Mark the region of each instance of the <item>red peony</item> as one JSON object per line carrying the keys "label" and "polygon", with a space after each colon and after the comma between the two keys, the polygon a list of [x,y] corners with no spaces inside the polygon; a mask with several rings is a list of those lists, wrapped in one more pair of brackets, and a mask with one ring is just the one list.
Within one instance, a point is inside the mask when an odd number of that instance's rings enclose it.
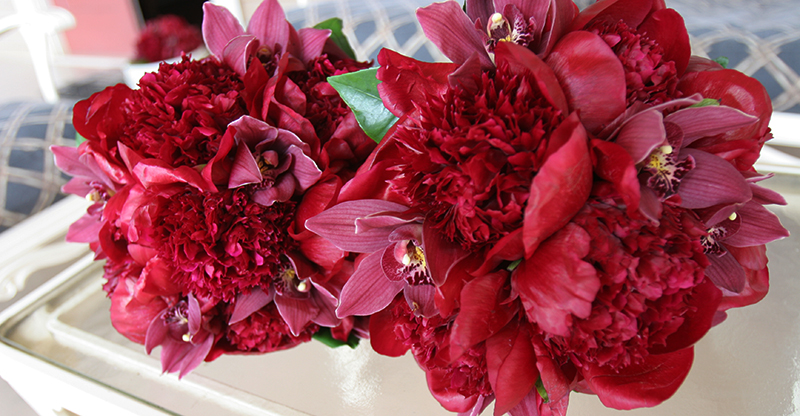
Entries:
{"label": "red peony", "polygon": [[137,40],[135,61],[150,62],[156,62],[180,56],[183,53],[189,53],[202,45],[203,40],[199,29],[191,25],[182,17],[175,15],[162,15],[147,22],[145,28],[141,31]]}

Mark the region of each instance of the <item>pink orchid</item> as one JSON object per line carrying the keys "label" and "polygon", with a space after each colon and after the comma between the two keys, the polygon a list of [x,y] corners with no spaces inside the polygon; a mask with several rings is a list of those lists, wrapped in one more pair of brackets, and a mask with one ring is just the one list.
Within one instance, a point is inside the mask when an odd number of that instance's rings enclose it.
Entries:
{"label": "pink orchid", "polygon": [[439,313],[435,303],[436,287],[444,282],[450,267],[466,255],[460,248],[442,239],[432,230],[426,229],[421,215],[410,212],[406,206],[384,200],[358,200],[341,203],[306,221],[306,228],[325,238],[342,250],[358,253],[366,253],[360,259],[353,274],[342,289],[339,306],[336,311],[339,317],[354,315],[370,315],[383,309],[402,291],[413,312],[420,316],[430,317]]}
{"label": "pink orchid", "polygon": [[214,335],[204,327],[204,321],[198,300],[190,294],[187,300],[181,300],[175,304],[164,309],[150,324],[145,341],[145,347],[148,354],[157,346],[162,346],[161,359],[163,372],[179,372],[179,377],[183,377],[199,365],[207,356],[214,342]]}
{"label": "pink orchid", "polygon": [[459,4],[454,1],[437,3],[418,9],[417,14],[420,23],[427,37],[449,58],[455,63],[462,64],[475,54],[482,68],[488,69],[494,66],[493,59],[495,46],[500,42],[512,42],[528,48],[541,57],[548,55],[556,42],[567,32],[578,9],[571,0],[466,0],[466,14]]}
{"label": "pink orchid", "polygon": [[310,146],[299,139],[296,135],[289,131],[273,127],[264,122],[248,116],[244,116],[228,125],[236,131],[233,135],[236,141],[236,152],[228,183],[228,189],[251,184],[255,186],[253,194],[254,200],[262,205],[269,206],[276,202],[284,202],[305,191],[319,180],[322,172],[310,156]]}
{"label": "pink orchid", "polygon": [[277,0],[266,0],[257,8],[245,30],[231,13],[225,8],[208,3],[204,3],[203,36],[207,48],[218,59],[225,62],[241,76],[245,75],[251,57],[258,55],[269,57],[278,57],[289,53],[304,65],[321,54],[330,35],[330,30],[306,28],[297,31],[287,21],[283,10]]}

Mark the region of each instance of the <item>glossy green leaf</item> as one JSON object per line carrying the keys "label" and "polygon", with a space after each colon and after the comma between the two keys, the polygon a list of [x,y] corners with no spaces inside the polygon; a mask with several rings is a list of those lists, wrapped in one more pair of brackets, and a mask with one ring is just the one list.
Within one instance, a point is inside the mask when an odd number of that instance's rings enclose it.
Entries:
{"label": "glossy green leaf", "polygon": [[78,146],[86,140],[83,136],[76,132],[76,147]]}
{"label": "glossy green leaf", "polygon": [[338,46],[352,59],[356,59],[355,53],[348,41],[342,30],[344,24],[340,18],[332,18],[316,24],[313,28],[320,29],[327,29],[331,30],[331,35],[330,39]]}
{"label": "glossy green leaf", "polygon": [[376,77],[377,67],[331,77],[326,80],[335,88],[341,97],[353,112],[359,125],[369,137],[379,143],[397,119],[384,105],[378,93],[377,86],[380,82]]}
{"label": "glossy green leaf", "polygon": [[360,340],[354,333],[351,333],[346,343],[336,339],[332,336],[330,329],[326,327],[322,327],[318,332],[312,335],[312,338],[320,342],[329,347],[334,348],[342,346],[348,346],[354,349],[358,344]]}

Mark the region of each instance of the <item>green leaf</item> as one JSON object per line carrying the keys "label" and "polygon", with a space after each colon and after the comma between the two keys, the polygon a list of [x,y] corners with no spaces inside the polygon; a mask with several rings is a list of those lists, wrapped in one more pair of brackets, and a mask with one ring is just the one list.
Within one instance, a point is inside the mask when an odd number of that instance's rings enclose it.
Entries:
{"label": "green leaf", "polygon": [[510,264],[507,268],[508,271],[514,271],[521,263],[522,259],[518,259]]}
{"label": "green leaf", "polygon": [[327,29],[331,30],[331,35],[330,39],[338,46],[352,59],[356,59],[355,53],[351,47],[348,40],[342,31],[343,23],[340,18],[332,18],[316,24],[313,28],[320,29]]}
{"label": "green leaf", "polygon": [[326,80],[339,94],[353,112],[360,126],[369,137],[379,142],[398,119],[384,105],[378,93],[377,86],[380,82],[376,77],[377,67],[330,77]]}
{"label": "green leaf", "polygon": [[720,101],[716,99],[708,98],[706,98],[701,101],[697,103],[690,106],[691,107],[699,107],[714,106],[718,106],[720,105]]}
{"label": "green leaf", "polygon": [[77,132],[76,133],[76,147],[83,143],[85,140],[86,142],[86,138],[85,138]]}
{"label": "green leaf", "polygon": [[536,387],[538,393],[542,398],[545,404],[549,402],[549,398],[545,388],[542,381],[541,377],[540,376],[537,380],[535,387]]}
{"label": "green leaf", "polygon": [[319,331],[311,336],[311,337],[329,347],[334,348],[342,346],[348,346],[354,349],[358,344],[360,340],[352,331],[346,343],[342,341],[333,338],[331,333],[330,328],[325,327],[321,327]]}
{"label": "green leaf", "polygon": [[722,67],[727,69],[727,68],[729,64],[729,58],[724,56],[722,56],[715,59],[714,60],[714,61],[722,66]]}

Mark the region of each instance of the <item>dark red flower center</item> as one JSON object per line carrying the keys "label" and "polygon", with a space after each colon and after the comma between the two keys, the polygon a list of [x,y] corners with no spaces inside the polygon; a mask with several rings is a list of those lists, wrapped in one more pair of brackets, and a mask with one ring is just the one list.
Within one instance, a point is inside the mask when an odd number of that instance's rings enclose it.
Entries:
{"label": "dark red flower center", "polygon": [[396,165],[399,175],[391,182],[398,193],[404,195],[413,207],[428,214],[428,220],[449,238],[470,249],[494,242],[521,226],[531,181],[542,164],[548,148],[548,138],[564,117],[559,110],[553,108],[540,92],[535,82],[528,77],[511,73],[502,62],[494,73],[485,72],[477,81],[478,91],[453,86],[441,96],[429,96],[425,102],[418,104],[419,114],[397,129],[395,136],[400,149]]}
{"label": "dark red flower center", "polygon": [[279,313],[274,303],[270,303],[265,307],[255,312],[245,319],[226,327],[224,339],[219,341],[218,346],[227,350],[241,352],[258,352],[263,353],[287,349],[304,342],[310,341],[312,335],[320,329],[316,324],[311,323],[304,328],[297,337],[292,335],[290,329]]}

